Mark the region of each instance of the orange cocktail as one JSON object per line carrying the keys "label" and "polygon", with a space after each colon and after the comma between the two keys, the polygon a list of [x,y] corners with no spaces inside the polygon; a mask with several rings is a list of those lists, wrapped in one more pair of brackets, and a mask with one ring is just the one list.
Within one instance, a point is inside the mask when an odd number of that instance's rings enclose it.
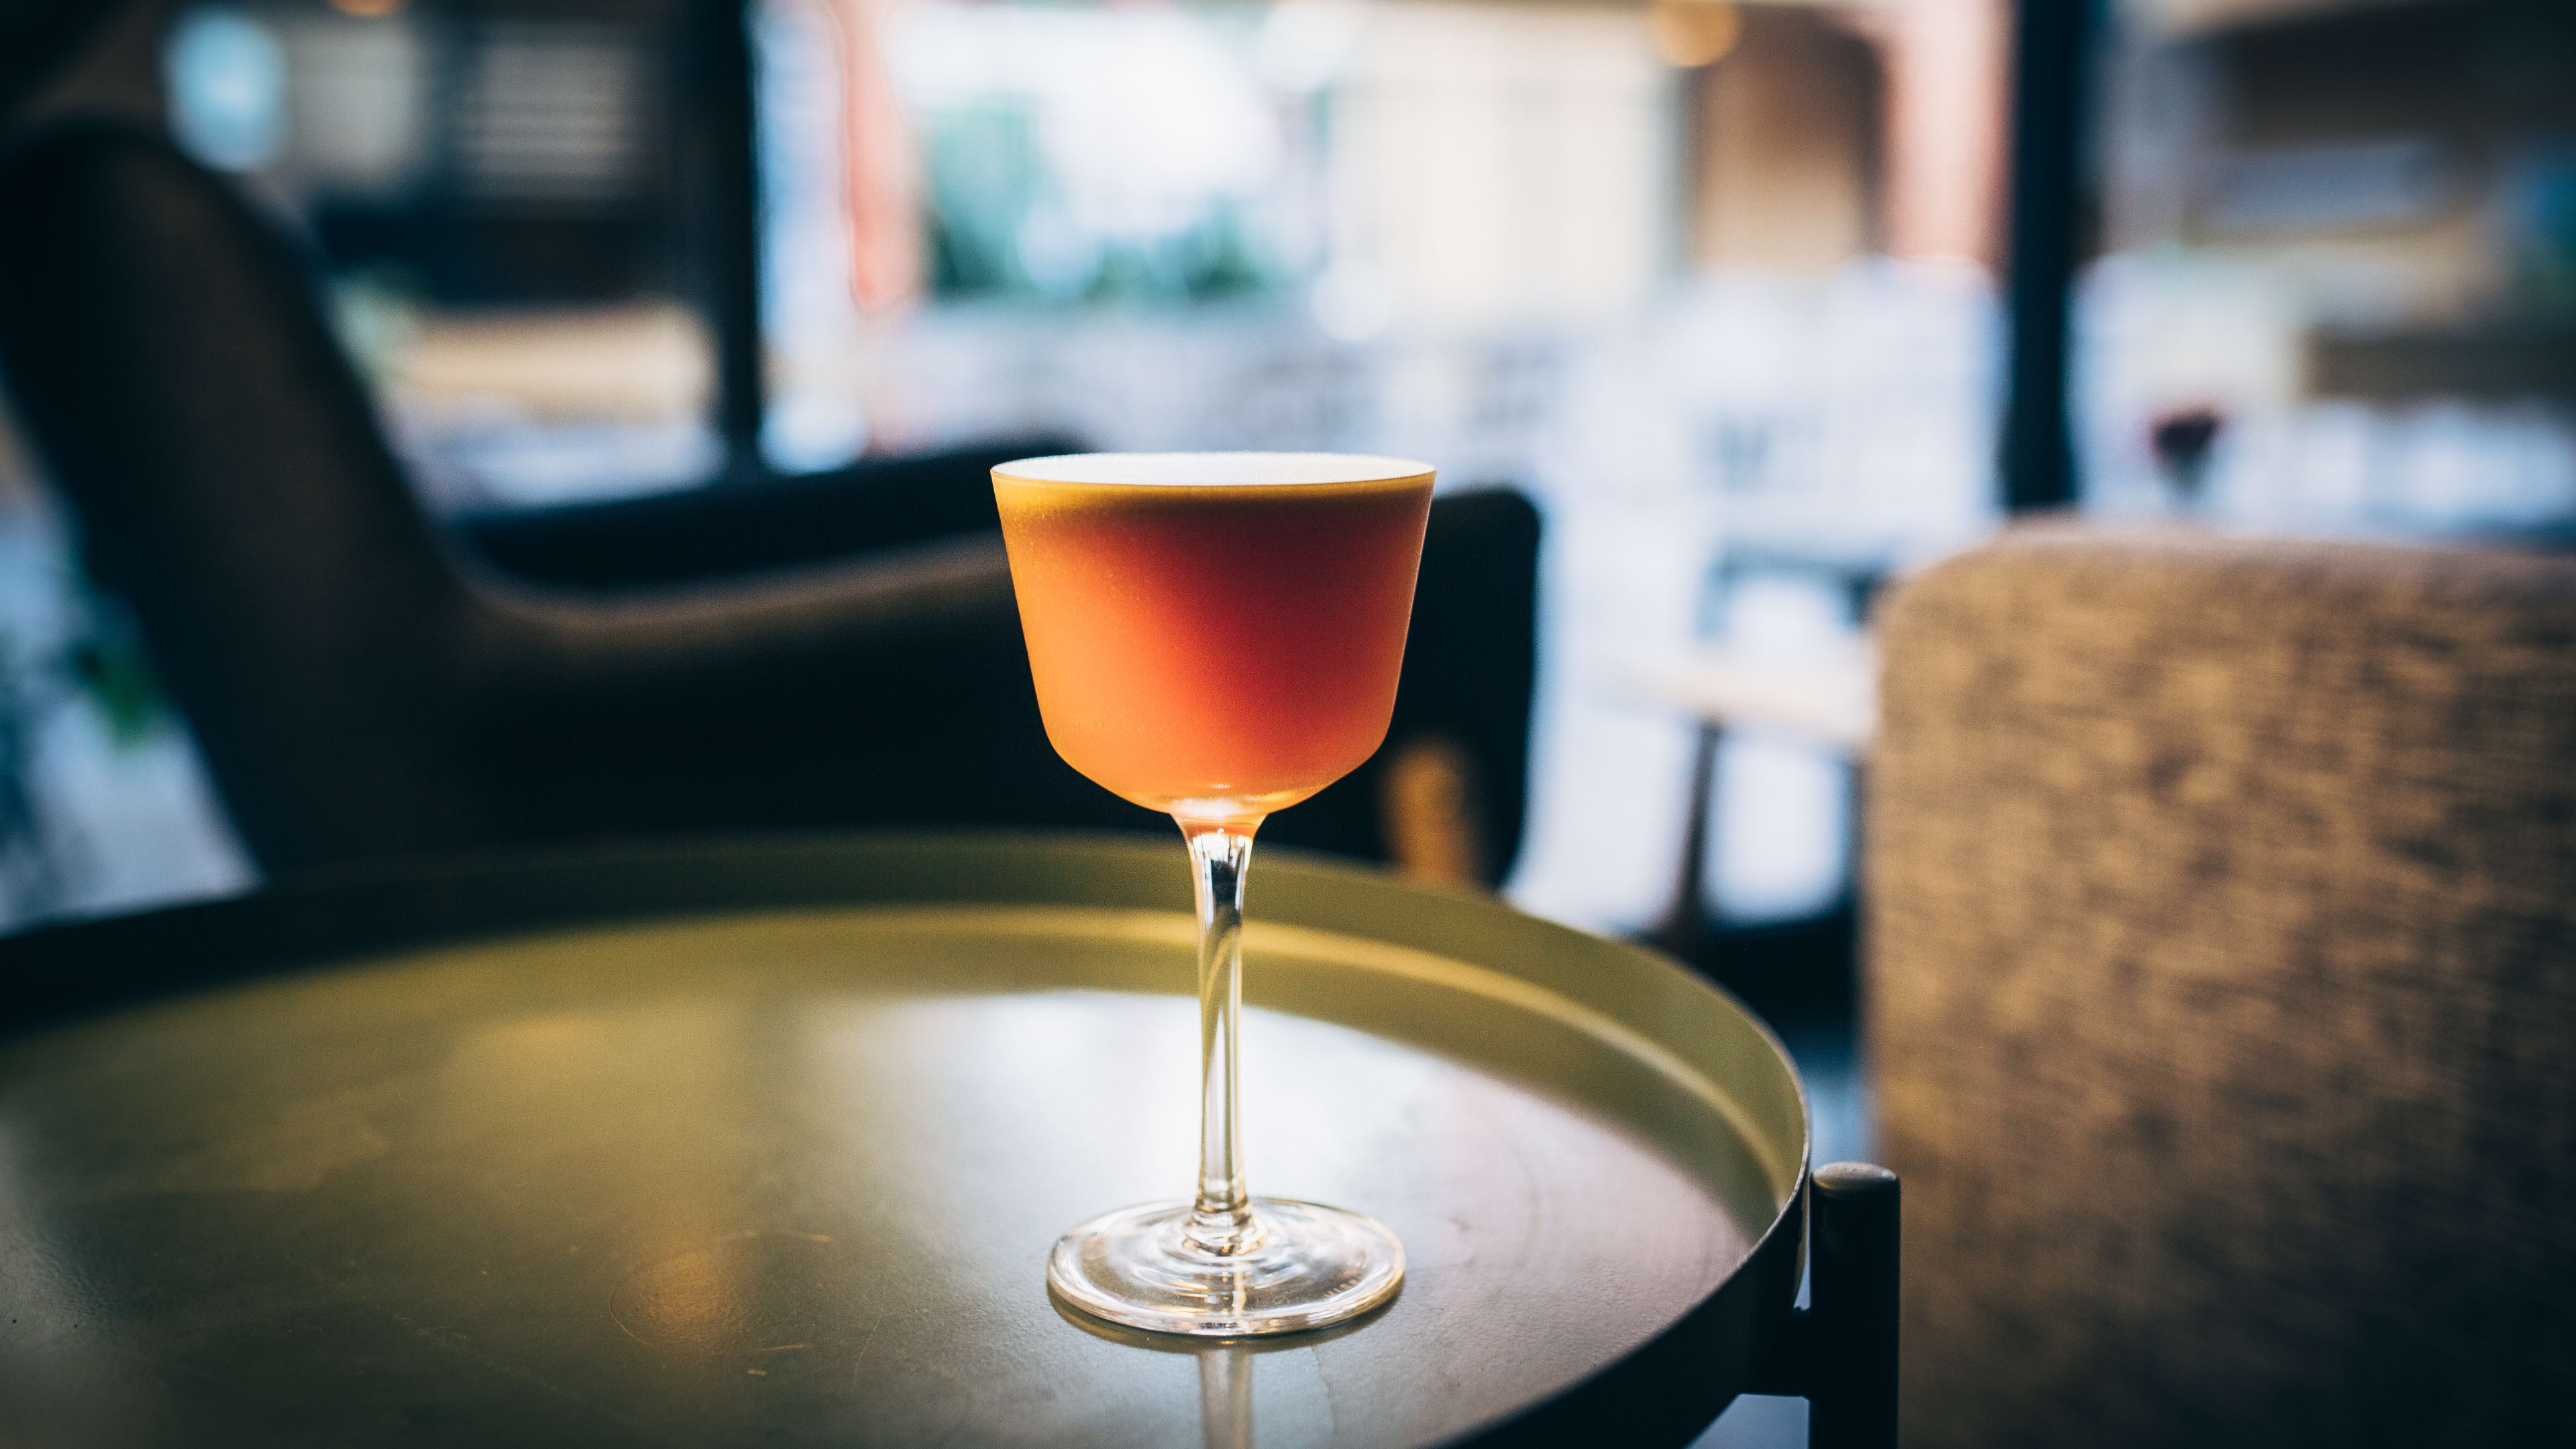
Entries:
{"label": "orange cocktail", "polygon": [[997,497],[1041,710],[1050,739],[1069,764],[1117,795],[1157,810],[1210,817],[1267,813],[1304,799],[1358,766],[1382,743],[1393,705],[1432,485],[1424,465],[1326,455],[1096,455],[1027,461],[995,470]]}
{"label": "orange cocktail", "polygon": [[1118,796],[1174,815],[1189,845],[1198,911],[1202,1096],[1200,1181],[1192,1199],[1118,1209],[1077,1225],[1050,1250],[1046,1279],[1062,1303],[1130,1328],[1223,1338],[1297,1331],[1351,1319],[1388,1300],[1403,1280],[1403,1248],[1382,1224],[1349,1210],[1246,1192],[1239,1151],[1238,1074],[1243,886],[1254,836],[1267,813],[1299,802],[1357,767],[1382,743],[1392,712],[1430,503],[1432,468],[1400,460],[1311,454],[1124,454],[1025,459],[993,470],[1000,517],[1045,729],[1064,760]]}

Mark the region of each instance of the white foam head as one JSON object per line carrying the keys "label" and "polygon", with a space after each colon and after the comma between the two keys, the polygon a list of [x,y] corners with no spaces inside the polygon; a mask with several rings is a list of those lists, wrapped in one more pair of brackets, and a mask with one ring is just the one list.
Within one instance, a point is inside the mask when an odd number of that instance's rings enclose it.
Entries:
{"label": "white foam head", "polygon": [[1391,457],[1319,453],[1209,452],[1205,453],[1109,453],[1061,455],[1016,460],[994,468],[996,475],[1028,481],[1110,485],[1229,486],[1366,483],[1423,477],[1435,472],[1431,464]]}

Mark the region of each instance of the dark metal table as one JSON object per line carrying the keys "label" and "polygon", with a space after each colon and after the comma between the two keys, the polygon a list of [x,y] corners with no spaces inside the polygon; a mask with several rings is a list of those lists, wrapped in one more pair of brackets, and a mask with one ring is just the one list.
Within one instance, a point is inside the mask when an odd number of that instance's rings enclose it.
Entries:
{"label": "dark metal table", "polygon": [[1730,1001],[1659,958],[1469,900],[1276,853],[1255,874],[1247,951],[1247,1131],[1256,1188],[1355,1206],[1397,1230],[1413,1266],[1397,1301],[1354,1325],[1250,1345],[1168,1345],[1081,1320],[1049,1302],[1041,1265],[1056,1233],[1106,1206],[1181,1193],[1192,1175],[1195,1044],[1187,886],[1179,843],[958,836],[860,838],[624,849],[395,868],[0,943],[10,1030],[0,1045],[0,1442],[39,1445],[1364,1445],[1688,1442],[1766,1363],[1782,1373],[1803,1244],[1806,1130],[1797,1078],[1775,1041]]}

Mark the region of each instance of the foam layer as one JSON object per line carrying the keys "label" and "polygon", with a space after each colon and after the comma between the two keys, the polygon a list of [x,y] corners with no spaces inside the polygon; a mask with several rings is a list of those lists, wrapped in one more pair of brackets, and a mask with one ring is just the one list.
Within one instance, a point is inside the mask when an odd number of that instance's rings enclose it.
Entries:
{"label": "foam layer", "polygon": [[1113,453],[1061,455],[1018,460],[995,467],[995,475],[1022,481],[1101,485],[1136,485],[1181,487],[1346,484],[1415,479],[1435,472],[1431,464],[1392,457],[1322,453],[1211,452],[1207,453]]}

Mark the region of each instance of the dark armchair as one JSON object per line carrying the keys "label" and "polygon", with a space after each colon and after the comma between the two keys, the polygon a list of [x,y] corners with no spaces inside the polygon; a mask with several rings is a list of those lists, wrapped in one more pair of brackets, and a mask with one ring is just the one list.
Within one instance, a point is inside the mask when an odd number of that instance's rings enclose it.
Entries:
{"label": "dark armchair", "polygon": [[[1000,824],[1153,827],[1057,761],[1040,728],[982,468],[1010,453],[864,468],[844,477],[719,485],[681,497],[443,526],[418,504],[358,378],[324,323],[301,258],[224,182],[179,153],[135,105],[67,106],[0,132],[0,365],[15,403],[76,518],[93,577],[128,602],[251,850],[272,871],[391,854],[602,834],[866,825]],[[1478,785],[1487,874],[1506,868],[1519,833],[1532,669],[1536,516],[1515,494],[1446,497],[1436,506],[1393,744],[1436,736]],[[1366,855],[1386,854],[1374,766],[1278,822],[1270,837]]]}

